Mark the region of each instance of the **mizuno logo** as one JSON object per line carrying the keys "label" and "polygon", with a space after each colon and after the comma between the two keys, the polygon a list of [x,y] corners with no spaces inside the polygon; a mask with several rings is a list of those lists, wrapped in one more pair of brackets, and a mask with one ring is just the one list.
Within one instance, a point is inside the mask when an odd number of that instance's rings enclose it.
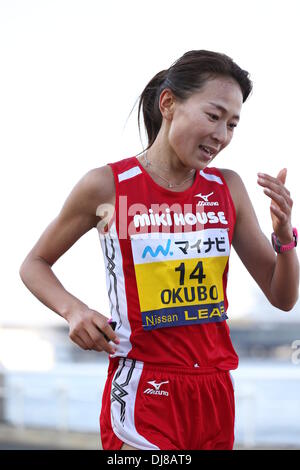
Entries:
{"label": "mizuno logo", "polygon": [[148,381],[150,382],[146,382],[148,383],[152,385],[154,385],[152,386],[156,389],[154,390],[159,390],[162,384],[170,383],[168,382],[170,381],[165,381],[160,383],[156,383],[156,381]]}
{"label": "mizuno logo", "polygon": [[211,192],[210,194],[204,195],[203,195],[200,193],[194,196],[194,197],[198,197],[202,198],[205,202],[208,202],[208,198],[215,193]]}
{"label": "mizuno logo", "polygon": [[194,195],[194,197],[198,197],[202,199],[202,201],[199,201],[197,204],[197,206],[219,206],[219,202],[215,201],[210,202],[209,200],[208,202],[208,198],[214,194],[214,192],[211,192],[211,193],[204,195],[201,193]]}
{"label": "mizuno logo", "polygon": [[159,382],[161,383],[156,383],[156,381],[150,381],[146,383],[148,383],[154,387],[154,389],[152,388],[148,388],[145,390],[144,391],[145,394],[157,395],[161,395],[168,396],[169,394],[169,392],[164,390],[160,390],[160,387],[164,384],[170,383],[168,382],[170,381]]}

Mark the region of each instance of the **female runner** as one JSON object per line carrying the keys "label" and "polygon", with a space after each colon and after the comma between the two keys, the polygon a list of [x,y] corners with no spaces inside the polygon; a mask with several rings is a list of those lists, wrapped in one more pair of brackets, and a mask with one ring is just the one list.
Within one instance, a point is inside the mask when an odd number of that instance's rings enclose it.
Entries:
{"label": "female runner", "polygon": [[[56,218],[51,222],[22,263],[20,274],[25,285],[38,299],[68,322],[70,339],[84,350],[106,351],[109,355],[108,376],[103,393],[100,426],[103,449],[232,449],[234,441],[234,392],[230,371],[238,367],[238,357],[231,343],[227,321],[228,304],[226,290],[231,244],[272,305],[284,311],[292,309],[298,299],[299,265],[296,253],[297,233],[291,222],[292,199],[285,185],[286,169],[282,169],[276,177],[259,172],[258,183],[270,199],[270,212],[273,226],[272,245],[262,232],[243,182],[234,170],[213,167],[211,163],[230,142],[240,118],[241,108],[253,88],[249,75],[224,54],[202,50],[193,50],[186,53],[167,69],[155,75],[140,95],[139,114],[142,109],[149,144],[144,152],[91,170],[76,184]],[[104,257],[112,324],[103,313],[96,311],[65,290],[51,269],[54,263],[84,234],[92,228],[98,230]]]}

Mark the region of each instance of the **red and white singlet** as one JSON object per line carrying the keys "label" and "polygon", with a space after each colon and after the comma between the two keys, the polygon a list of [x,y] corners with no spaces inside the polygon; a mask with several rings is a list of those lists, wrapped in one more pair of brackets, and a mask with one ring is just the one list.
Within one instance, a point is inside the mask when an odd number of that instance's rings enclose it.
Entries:
{"label": "red and white singlet", "polygon": [[134,156],[109,164],[114,174],[116,197],[114,214],[105,232],[98,229],[106,268],[106,279],[112,320],[117,322],[116,332],[120,339],[115,355],[151,364],[189,368],[232,370],[238,367],[238,357],[231,342],[227,320],[228,303],[226,294],[228,263],[236,216],[233,202],[229,190],[221,172],[216,168],[207,168],[197,172],[192,186],[184,191],[176,192],[162,187],[155,182]]}

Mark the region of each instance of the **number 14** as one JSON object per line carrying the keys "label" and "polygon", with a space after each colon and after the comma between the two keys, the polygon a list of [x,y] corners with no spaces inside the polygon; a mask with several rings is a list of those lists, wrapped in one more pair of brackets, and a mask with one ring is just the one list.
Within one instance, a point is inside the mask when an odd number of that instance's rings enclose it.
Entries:
{"label": "number 14", "polygon": [[[206,276],[203,272],[203,262],[199,261],[189,277],[189,279],[198,279],[199,284],[203,283],[203,279],[207,277]],[[180,272],[180,285],[184,285],[185,279],[185,265],[186,264],[182,263],[177,267],[174,270]]]}

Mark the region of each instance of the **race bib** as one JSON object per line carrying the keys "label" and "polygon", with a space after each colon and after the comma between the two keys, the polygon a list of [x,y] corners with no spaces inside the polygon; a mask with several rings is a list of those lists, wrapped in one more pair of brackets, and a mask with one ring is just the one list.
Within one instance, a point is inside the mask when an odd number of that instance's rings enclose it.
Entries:
{"label": "race bib", "polygon": [[230,247],[227,229],[216,228],[184,233],[155,234],[155,233],[138,234],[130,236],[143,326],[144,330],[150,330],[165,327],[224,321],[227,317],[224,306],[223,275],[230,253]]}

